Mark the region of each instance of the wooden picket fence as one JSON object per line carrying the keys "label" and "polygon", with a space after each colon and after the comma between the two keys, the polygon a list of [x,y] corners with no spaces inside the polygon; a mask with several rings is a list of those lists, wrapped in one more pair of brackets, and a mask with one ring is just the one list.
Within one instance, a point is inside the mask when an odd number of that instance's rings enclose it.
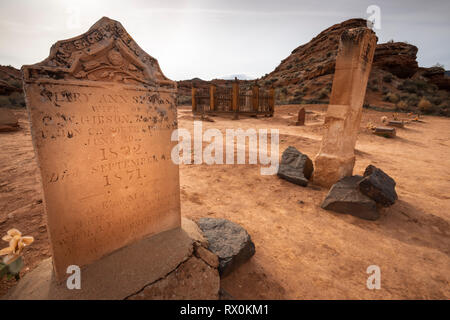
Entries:
{"label": "wooden picket fence", "polygon": [[265,90],[255,84],[250,88],[240,88],[238,81],[234,81],[231,87],[219,87],[211,83],[209,90],[205,89],[192,88],[192,110],[193,114],[228,114],[233,115],[235,119],[239,119],[239,115],[256,116],[260,115],[272,117],[274,113],[274,89]]}

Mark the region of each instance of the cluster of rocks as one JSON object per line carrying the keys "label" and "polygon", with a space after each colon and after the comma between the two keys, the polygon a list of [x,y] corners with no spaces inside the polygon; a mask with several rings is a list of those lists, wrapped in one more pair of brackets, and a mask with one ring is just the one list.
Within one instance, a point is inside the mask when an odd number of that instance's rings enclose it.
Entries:
{"label": "cluster of rocks", "polygon": [[380,216],[379,211],[379,207],[388,207],[394,204],[398,197],[395,188],[396,183],[393,179],[380,169],[370,164],[366,169],[363,176],[355,175],[356,176],[345,177],[332,186],[321,206],[324,210],[329,210],[341,213],[347,213],[363,219],[372,220],[377,220]]}
{"label": "cluster of rocks", "polygon": [[[323,209],[341,213],[347,213],[363,219],[374,220],[380,218],[379,207],[387,207],[393,205],[398,198],[397,194],[395,190],[396,182],[382,170],[372,165],[369,165],[362,176],[358,175],[344,177],[332,186],[321,206]],[[302,153],[292,146],[289,146],[283,153],[277,175],[281,178],[295,184],[306,187],[313,174],[314,169],[312,160],[307,155]]]}
{"label": "cluster of rocks", "polygon": [[173,299],[223,299],[224,295],[228,299],[233,298],[220,287],[220,277],[225,277],[252,257],[255,252],[255,246],[246,230],[241,226],[226,219],[212,218],[201,218],[197,223],[182,217],[182,228],[194,242],[193,254],[173,271],[163,278],[143,288],[140,292],[127,298],[129,300],[139,300],[158,299],[162,300]]}

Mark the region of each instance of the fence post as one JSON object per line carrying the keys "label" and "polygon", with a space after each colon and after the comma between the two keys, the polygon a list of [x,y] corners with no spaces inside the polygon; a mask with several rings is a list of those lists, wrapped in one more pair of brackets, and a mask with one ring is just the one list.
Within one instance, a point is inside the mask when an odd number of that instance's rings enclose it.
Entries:
{"label": "fence post", "polygon": [[216,107],[215,106],[215,100],[216,86],[215,84],[211,84],[210,87],[210,111],[214,111]]}
{"label": "fence post", "polygon": [[192,90],[192,112],[195,113],[197,109],[197,100],[196,102],[197,87],[196,89],[193,85]]}
{"label": "fence post", "polygon": [[236,77],[232,85],[232,110],[233,110],[235,114],[234,119],[238,119],[239,117],[239,84],[237,79]]}
{"label": "fence post", "polygon": [[253,110],[254,112],[258,112],[259,106],[259,86],[256,84],[254,84],[252,90],[252,94]]}
{"label": "fence post", "polygon": [[274,112],[275,98],[275,91],[273,87],[272,88],[271,87],[269,91],[270,99],[269,101],[270,105],[270,116],[273,116]]}

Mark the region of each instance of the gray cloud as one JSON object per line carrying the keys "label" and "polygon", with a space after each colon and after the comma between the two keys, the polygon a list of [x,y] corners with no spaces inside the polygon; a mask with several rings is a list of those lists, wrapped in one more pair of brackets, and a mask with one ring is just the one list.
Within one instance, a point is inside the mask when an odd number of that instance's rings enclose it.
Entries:
{"label": "gray cloud", "polygon": [[[450,69],[450,23],[448,16],[450,9],[450,1],[376,1],[354,0],[332,1],[231,1],[152,1],[134,0],[125,2],[113,0],[94,1],[82,0],[78,1],[26,0],[0,3],[0,64],[10,64],[17,67],[38,62],[47,57],[51,45],[58,40],[72,37],[84,32],[102,16],[108,16],[121,22],[144,50],[158,59],[165,74],[175,80],[196,77],[207,79],[229,74],[246,74],[254,76],[261,76],[271,71],[296,47],[310,40],[325,28],[349,18],[367,17],[366,8],[373,3],[381,8],[381,30],[376,31],[380,42],[391,40],[406,41],[419,47],[418,58],[420,66],[430,66],[438,62]],[[78,12],[79,25],[70,24]]]}

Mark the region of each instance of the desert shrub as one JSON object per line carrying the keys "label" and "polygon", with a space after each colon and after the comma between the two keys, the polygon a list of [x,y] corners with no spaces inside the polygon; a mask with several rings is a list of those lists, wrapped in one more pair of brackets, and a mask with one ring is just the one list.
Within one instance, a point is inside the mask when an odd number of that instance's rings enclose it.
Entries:
{"label": "desert shrub", "polygon": [[286,66],[287,71],[288,70],[292,68],[293,66],[294,65],[290,64]]}
{"label": "desert shrub", "polygon": [[176,104],[179,105],[190,105],[192,102],[192,98],[191,96],[183,95],[179,95],[178,97],[177,95]]}
{"label": "desert shrub", "polygon": [[392,74],[385,74],[387,75],[383,76],[383,81],[387,83],[391,83],[392,82],[392,78],[393,78]]}
{"label": "desert shrub", "polygon": [[272,84],[272,81],[270,80],[265,80],[264,85],[268,86]]}
{"label": "desert shrub", "polygon": [[419,101],[418,106],[418,107],[421,112],[428,113],[432,111],[432,106],[431,102],[424,98],[423,98]]}
{"label": "desert shrub", "polygon": [[25,107],[25,101],[23,93],[15,92],[13,92],[9,97],[9,99],[12,105],[16,107]]}
{"label": "desert shrub", "polygon": [[385,95],[389,92],[389,89],[388,88],[383,86],[382,89],[382,94]]}
{"label": "desert shrub", "polygon": [[388,92],[383,98],[384,100],[389,102],[396,103],[399,101],[399,96],[394,93]]}
{"label": "desert shrub", "polygon": [[443,102],[441,97],[437,96],[430,96],[432,97],[427,97],[428,100],[434,105],[441,105],[442,103]]}
{"label": "desert shrub", "polygon": [[294,91],[294,96],[297,97],[304,96],[304,94],[302,90],[300,89],[298,89]]}
{"label": "desert shrub", "polygon": [[302,104],[303,102],[302,96],[298,96],[300,97],[294,97],[288,100],[288,104]]}
{"label": "desert shrub", "polygon": [[408,79],[401,84],[397,87],[400,90],[405,91],[409,93],[418,93],[424,91],[429,88],[431,89],[430,85],[425,81],[424,80],[416,79],[412,80]]}
{"label": "desert shrub", "polygon": [[402,110],[400,111],[404,111],[408,110],[408,106],[406,102],[401,100],[402,101],[399,101],[396,105],[397,109]]}
{"label": "desert shrub", "polygon": [[11,79],[7,81],[8,84],[16,88],[17,88],[21,89],[22,87],[22,82],[19,80],[15,79]]}
{"label": "desert shrub", "polygon": [[0,107],[12,107],[11,103],[8,96],[0,96]]}
{"label": "desert shrub", "polygon": [[281,93],[286,95],[287,93],[288,95],[288,89],[285,87],[284,86],[281,90]]}
{"label": "desert shrub", "polygon": [[321,90],[320,90],[318,94],[318,99],[322,99],[320,100],[327,98],[328,98],[328,92],[325,88]]}

